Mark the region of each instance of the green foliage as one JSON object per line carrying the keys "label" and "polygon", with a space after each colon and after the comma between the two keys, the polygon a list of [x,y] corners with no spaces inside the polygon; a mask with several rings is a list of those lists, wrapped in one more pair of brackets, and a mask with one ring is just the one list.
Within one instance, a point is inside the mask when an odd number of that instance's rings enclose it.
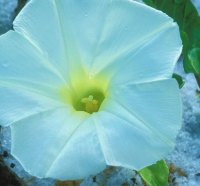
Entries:
{"label": "green foliage", "polygon": [[174,73],[172,77],[172,78],[176,79],[179,85],[180,90],[182,87],[183,87],[185,83],[181,76],[175,73]]}
{"label": "green foliage", "polygon": [[193,48],[193,49],[189,51],[188,56],[188,58],[191,62],[192,67],[193,67],[195,75],[196,74],[200,74],[200,48]]}
{"label": "green foliage", "polygon": [[167,165],[165,161],[163,160],[161,160],[157,162],[157,163],[147,167],[139,171],[140,176],[142,177],[144,181],[149,185],[147,186],[168,186],[168,182],[169,170]]}
{"label": "green foliage", "polygon": [[[164,12],[174,19],[178,24],[180,29],[180,32],[183,43],[184,69],[186,73],[194,73],[194,74],[198,79],[200,76],[200,23],[200,17],[196,9],[192,3],[191,0],[144,0],[144,2],[148,5],[160,10]],[[200,88],[200,83],[199,86]]]}

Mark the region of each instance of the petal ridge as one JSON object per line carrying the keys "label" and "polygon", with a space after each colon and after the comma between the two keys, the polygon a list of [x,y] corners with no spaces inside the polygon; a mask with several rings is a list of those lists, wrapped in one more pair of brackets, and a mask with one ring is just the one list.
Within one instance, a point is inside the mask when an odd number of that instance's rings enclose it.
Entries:
{"label": "petal ridge", "polygon": [[[105,118],[103,119],[99,117],[97,123],[98,130],[99,134],[99,138],[107,165],[116,166],[120,166],[132,169],[139,170],[147,166],[156,162],[159,158],[164,158],[169,151],[174,147],[174,143],[170,145],[159,139],[158,140],[146,131],[142,131],[138,132],[138,128],[125,121],[120,118],[110,114],[106,112],[102,113],[106,118],[109,117],[110,119],[109,123],[105,123]],[[142,158],[140,157],[144,154],[147,155]]]}
{"label": "petal ridge", "polygon": [[96,114],[95,113],[92,117],[93,121],[95,125],[96,130],[99,141],[100,147],[101,147],[101,151],[104,157],[105,162],[107,163],[107,162],[105,154],[103,146],[102,148],[101,138],[100,140],[99,130],[97,124],[98,126],[98,122],[95,117]]}
{"label": "petal ridge", "polygon": [[12,31],[14,33],[16,33],[20,35],[36,49],[37,52],[38,50],[38,55],[39,53],[41,59],[42,59],[44,60],[39,61],[52,72],[60,78],[60,80],[62,80],[66,85],[67,83],[65,79],[64,79],[62,75],[52,63],[51,64],[49,57],[48,59],[48,54],[45,54],[42,50],[35,42],[31,40],[29,34],[24,32],[23,33],[23,34],[19,32],[15,31],[16,32]]}
{"label": "petal ridge", "polygon": [[[165,29],[171,28],[172,24],[172,23],[171,19],[169,22],[167,22],[160,26],[156,29],[144,36],[140,38],[137,42],[132,44],[123,50],[118,53],[115,54],[114,57],[112,57],[108,63],[109,64],[105,64],[105,66],[103,66],[97,71],[96,72],[97,74],[104,70],[104,69],[110,67],[108,66],[112,66],[115,61],[122,56],[123,56],[131,51],[133,56],[145,46],[146,46],[158,37],[164,32],[166,31]],[[112,75],[114,76],[117,72],[114,72],[116,73]]]}
{"label": "petal ridge", "polygon": [[28,116],[22,118],[12,122],[11,124],[13,124],[18,123],[16,124],[20,125],[20,122],[23,122],[21,121],[26,120],[30,118],[31,120],[31,118],[41,114],[46,114],[44,113],[55,111],[53,110],[65,108],[64,106],[58,106],[54,108],[50,108],[36,113],[28,115]]}
{"label": "petal ridge", "polygon": [[[76,125],[76,127],[70,135],[69,137],[68,135],[68,137],[65,141],[63,145],[59,151],[57,157],[55,157],[55,158],[49,166],[45,174],[45,177],[48,177],[48,175],[51,170],[56,162],[59,158],[66,147],[67,147],[68,143],[71,139],[71,138],[81,126],[85,121],[87,119],[85,119],[81,121],[77,127]],[[67,120],[67,117],[66,118]]]}
{"label": "petal ridge", "polygon": [[[22,85],[22,82],[25,83],[25,81],[19,81],[19,79],[14,79],[17,80],[17,84],[16,82],[7,81],[12,79],[14,80],[13,78],[9,79],[5,78],[7,79],[1,79],[0,77],[0,83],[1,83],[0,87],[4,87],[11,88],[15,88],[19,89],[19,88],[31,93],[38,94],[36,95],[42,96],[48,98],[48,99],[61,104],[63,103],[61,102],[57,99],[56,98],[58,97],[54,97],[57,95],[53,95],[51,96],[48,94],[44,94],[44,92],[37,89],[32,88]],[[49,90],[53,90],[54,88],[54,90],[58,87],[45,86],[49,88]],[[32,82],[28,81],[26,83],[36,84],[34,83],[36,82]],[[41,86],[43,86],[45,85],[41,84]]]}
{"label": "petal ridge", "polygon": [[[121,103],[118,101],[113,99],[111,99],[119,105],[121,109],[125,110],[127,112],[131,115],[135,117],[135,119],[147,129],[153,133],[154,133],[158,136],[160,140],[164,142],[170,146],[173,146],[174,144],[175,143],[171,140],[170,140],[164,136],[157,130],[153,128],[146,122],[134,112],[130,110]],[[107,112],[113,115],[121,120],[123,120],[131,126],[133,126],[130,123],[130,121],[126,119],[122,118],[111,112],[105,110]],[[102,111],[103,113],[104,111],[104,110]]]}

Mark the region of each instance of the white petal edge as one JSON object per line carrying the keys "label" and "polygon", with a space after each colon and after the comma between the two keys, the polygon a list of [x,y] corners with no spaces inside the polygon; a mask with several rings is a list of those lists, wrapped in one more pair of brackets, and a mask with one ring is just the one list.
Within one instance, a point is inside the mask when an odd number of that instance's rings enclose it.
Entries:
{"label": "white petal edge", "polygon": [[106,166],[101,150],[97,136],[95,126],[91,120],[87,119],[87,114],[81,112],[77,113],[73,113],[66,109],[61,109],[50,110],[49,112],[36,115],[31,118],[23,120],[11,126],[12,136],[12,149],[11,151],[13,156],[18,159],[27,172],[38,177],[49,177],[61,180],[70,180],[81,179],[90,175],[96,174],[104,169]]}
{"label": "white petal edge", "polygon": [[[126,0],[107,0],[97,1],[89,0],[80,2],[72,0],[67,1],[63,0],[59,1],[49,0],[47,2],[32,0],[24,9],[17,18],[14,23],[14,29],[27,38],[38,48],[49,56],[47,61],[54,66],[63,76],[70,83],[73,78],[73,74],[82,76],[95,77],[99,75],[108,76],[113,76],[112,84],[121,83],[133,80],[132,74],[135,74],[134,78],[134,82],[144,82],[165,79],[170,77],[182,49],[182,44],[177,24],[169,17],[165,14],[159,11],[137,2]],[[50,28],[50,24],[44,24],[41,22],[48,22],[50,15],[54,29]],[[44,15],[42,7],[47,7],[48,12]],[[55,46],[56,50],[51,49]],[[126,76],[123,75],[125,70]],[[147,62],[146,58],[150,59]]]}
{"label": "white petal edge", "polygon": [[152,36],[151,39],[141,46],[134,52],[131,50],[127,51],[117,58],[114,64],[111,65],[104,70],[112,72],[112,76],[110,82],[110,86],[116,86],[126,84],[135,84],[156,81],[171,78],[171,74],[173,73],[174,69],[182,50],[182,45],[179,32],[179,29],[176,23],[172,23],[159,32]]}
{"label": "white petal edge", "polygon": [[50,97],[54,95],[55,98],[55,91],[60,88],[60,86],[67,85],[66,81],[62,78],[55,68],[46,64],[46,59],[39,53],[32,44],[19,34],[13,31],[9,31],[9,32],[5,34],[0,37],[0,48],[1,52],[0,57],[0,81],[4,83],[9,83],[14,85],[18,85],[22,86],[39,91],[44,95],[47,92],[49,92],[45,95]]}
{"label": "white petal edge", "polygon": [[112,97],[107,98],[103,104],[99,113],[94,116],[101,145],[106,161],[108,165],[125,167],[138,170],[150,165],[163,158],[172,150],[175,144],[175,138],[181,126],[182,120],[182,109],[178,86],[175,80],[167,80],[163,81],[153,82],[148,84],[124,86],[121,90],[113,93]]}
{"label": "white petal edge", "polygon": [[46,65],[51,66],[59,73],[61,77],[67,81],[69,77],[67,76],[66,72],[69,70],[66,55],[66,51],[63,34],[64,30],[62,28],[62,24],[58,15],[59,11],[56,6],[56,0],[37,1],[39,0],[30,0],[27,4],[22,10],[16,18],[13,23],[13,27],[16,32],[20,34],[28,40],[46,60]]}
{"label": "white petal edge", "polygon": [[[146,67],[143,77],[147,72],[147,77],[144,77],[144,80],[149,79],[161,79],[172,76],[171,75],[175,64],[181,52],[182,44],[177,24],[168,16],[162,12],[149,7],[140,3],[134,1],[124,0],[106,0],[98,1],[88,0],[86,1],[62,0],[57,2],[57,7],[60,11],[59,13],[65,38],[65,43],[72,47],[66,47],[69,49],[70,67],[75,68],[73,65],[73,59],[77,59],[76,56],[79,56],[77,61],[81,63],[88,73],[89,76],[95,77],[102,74],[106,76],[113,75],[113,72],[117,71],[130,63],[132,57],[141,50],[142,51],[145,46],[149,44],[149,53],[151,52],[150,48],[155,44],[155,49],[158,49],[158,45],[160,45],[161,58],[157,57],[160,55],[155,55],[155,50],[151,57],[148,53],[148,56],[152,60],[148,65],[152,67],[148,69],[146,64],[142,61],[141,68]],[[140,61],[133,61],[131,68],[136,63],[138,70],[140,66]],[[164,36],[165,36],[169,39],[168,43]],[[154,73],[151,71],[154,66]],[[159,36],[157,40],[155,38]],[[153,43],[155,39],[156,43]]]}

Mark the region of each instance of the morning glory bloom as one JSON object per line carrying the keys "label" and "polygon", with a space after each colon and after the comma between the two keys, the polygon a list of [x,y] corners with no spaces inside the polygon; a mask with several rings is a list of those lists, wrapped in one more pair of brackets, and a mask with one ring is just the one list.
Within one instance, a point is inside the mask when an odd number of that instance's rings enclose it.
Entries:
{"label": "morning glory bloom", "polygon": [[22,165],[27,172],[38,177],[50,177],[62,180],[83,178],[87,176],[96,174],[105,169],[107,165],[124,167],[137,170],[152,164],[161,159],[173,149],[176,135],[181,125],[181,104],[178,85],[175,80],[171,78],[175,64],[181,52],[182,46],[177,24],[165,14],[137,2],[125,0],[31,0],[14,21],[14,31],[10,31],[0,38],[0,122],[2,126],[11,126],[12,142],[11,153]]}

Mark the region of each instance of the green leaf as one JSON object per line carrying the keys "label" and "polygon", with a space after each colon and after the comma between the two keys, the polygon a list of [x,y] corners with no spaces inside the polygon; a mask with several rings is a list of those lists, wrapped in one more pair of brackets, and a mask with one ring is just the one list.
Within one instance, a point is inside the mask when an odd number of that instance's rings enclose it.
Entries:
{"label": "green leaf", "polygon": [[175,73],[174,73],[172,77],[173,79],[174,77],[177,81],[179,85],[180,90],[183,86],[184,86],[185,82],[180,75],[179,75]]}
{"label": "green leaf", "polygon": [[153,0],[143,0],[143,2],[144,2],[148,5],[152,7],[156,8],[156,6]]}
{"label": "green leaf", "polygon": [[[188,52],[188,58],[190,61],[190,65],[192,66],[193,72],[195,75],[200,75],[200,48],[195,48],[191,50]],[[188,64],[187,62],[186,65]]]}
{"label": "green leaf", "polygon": [[[199,61],[200,61],[199,57],[200,39],[200,17],[195,7],[191,1],[192,0],[144,0],[144,2],[148,5],[158,9],[164,12],[174,19],[174,21],[176,21],[179,26],[181,36],[183,43],[184,68],[185,72],[188,73],[193,73],[199,75],[200,73]],[[200,88],[200,83],[199,86]]]}
{"label": "green leaf", "polygon": [[196,94],[198,98],[199,97],[200,99],[200,91],[198,90],[196,90]]}
{"label": "green leaf", "polygon": [[187,53],[190,47],[190,45],[189,47],[190,43],[187,33],[183,31],[180,31],[182,41],[183,45],[183,51],[182,51],[184,56],[187,56]]}
{"label": "green leaf", "polygon": [[144,181],[149,185],[147,186],[168,186],[168,182],[169,170],[167,165],[165,161],[163,160],[161,160],[157,162],[157,163],[147,167],[139,171],[140,176],[142,177]]}

